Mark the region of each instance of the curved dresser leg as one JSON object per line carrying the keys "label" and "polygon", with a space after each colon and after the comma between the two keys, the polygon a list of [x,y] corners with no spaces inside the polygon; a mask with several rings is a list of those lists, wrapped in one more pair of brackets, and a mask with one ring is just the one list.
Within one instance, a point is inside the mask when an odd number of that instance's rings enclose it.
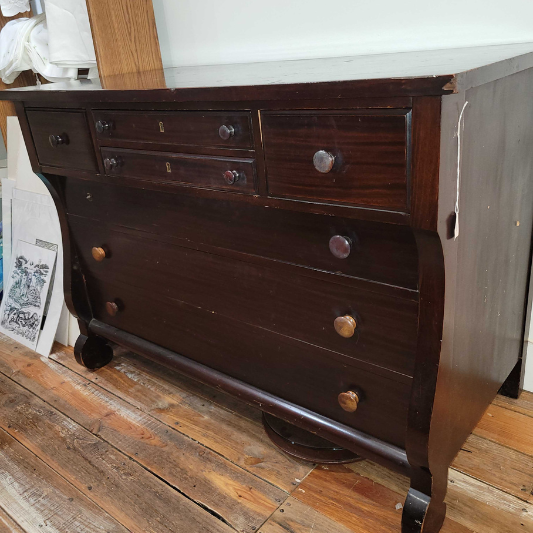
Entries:
{"label": "curved dresser leg", "polygon": [[[446,514],[446,505],[444,498],[446,493],[447,475],[444,480],[438,480],[434,478],[430,484],[433,488],[433,490],[427,490],[433,494],[429,495],[413,487],[413,483],[407,495],[402,515],[402,533],[437,533],[441,530]],[[435,490],[440,485],[442,490]]]}
{"label": "curved dresser leg", "polygon": [[81,365],[89,369],[98,369],[108,364],[113,359],[113,351],[111,347],[104,338],[93,335],[87,336],[83,334],[80,334],[76,341],[74,348],[75,360]]}

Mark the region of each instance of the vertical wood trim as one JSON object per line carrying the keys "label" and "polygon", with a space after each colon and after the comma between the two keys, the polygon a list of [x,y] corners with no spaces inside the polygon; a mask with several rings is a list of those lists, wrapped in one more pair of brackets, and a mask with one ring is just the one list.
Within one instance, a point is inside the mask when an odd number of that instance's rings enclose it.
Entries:
{"label": "vertical wood trim", "polygon": [[[128,89],[143,89],[164,87],[163,69],[152,0],[86,0],[91,26],[100,78],[103,87],[107,89],[119,88]],[[135,73],[143,73],[139,76],[131,76]]]}
{"label": "vertical wood trim", "polygon": [[440,141],[441,98],[437,96],[417,97],[413,99],[412,136],[413,149],[412,160],[413,161],[411,187],[411,223],[414,228],[426,230],[437,231],[439,187]]}

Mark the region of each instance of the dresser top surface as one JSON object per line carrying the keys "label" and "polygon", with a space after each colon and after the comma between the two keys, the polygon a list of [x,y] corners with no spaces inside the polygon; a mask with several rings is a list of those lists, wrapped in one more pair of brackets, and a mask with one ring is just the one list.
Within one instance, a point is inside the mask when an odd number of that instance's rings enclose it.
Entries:
{"label": "dresser top surface", "polygon": [[[284,98],[302,98],[306,95],[291,94],[293,90],[314,85],[316,94],[318,85],[333,97],[347,97],[342,94],[335,95],[335,89],[352,89],[352,96],[395,96],[440,95],[459,92],[533,67],[533,42],[490,46],[314,59],[256,63],[181,67],[155,71],[122,74],[107,78],[103,87],[98,79],[53,83],[4,91],[1,99],[33,101],[67,93],[79,99],[85,97],[92,101],[123,101],[128,99],[138,101],[153,101],[189,100],[196,94],[203,99],[220,97],[225,100],[248,99],[242,89],[249,88],[249,98],[274,93],[275,87],[282,87]],[[263,87],[268,93],[256,91]],[[203,96],[200,91],[211,91]]]}

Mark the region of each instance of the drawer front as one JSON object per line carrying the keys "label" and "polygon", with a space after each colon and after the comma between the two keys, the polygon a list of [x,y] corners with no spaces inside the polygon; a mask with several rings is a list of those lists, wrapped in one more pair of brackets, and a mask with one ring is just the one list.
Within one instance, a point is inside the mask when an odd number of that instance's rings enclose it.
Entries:
{"label": "drawer front", "polygon": [[41,165],[82,170],[96,171],[97,169],[95,153],[85,113],[81,111],[61,111],[27,110],[27,115],[38,158]]}
{"label": "drawer front", "polygon": [[158,182],[167,182],[178,183],[213,189],[228,190],[251,193],[255,191],[255,164],[253,159],[241,159],[222,157],[200,156],[184,154],[176,154],[157,152],[148,152],[107,148],[101,148],[102,156],[107,175],[135,178]]}
{"label": "drawer front", "polygon": [[[345,219],[334,217],[270,209],[223,200],[202,198],[71,179],[65,181],[65,200],[67,211],[72,214],[117,225],[175,238],[183,246],[205,245],[222,250],[230,250],[299,265],[305,267],[417,290],[418,280],[417,247],[409,227]],[[342,259],[334,256],[329,247],[330,239],[336,235],[349,237],[352,242],[349,255]]]}
{"label": "drawer front", "polygon": [[160,144],[193,145],[207,147],[219,147],[251,149],[253,145],[250,112],[215,112],[181,111],[172,112],[118,111],[96,110],[93,114],[98,140],[105,145],[105,141],[111,139],[118,141],[155,143]]}
{"label": "drawer front", "polygon": [[[88,285],[94,314],[97,319],[179,353],[199,362],[328,417],[366,432],[386,441],[403,447],[411,382],[401,382],[350,365],[330,352],[301,342],[172,300],[155,298],[151,293],[122,286],[105,284],[89,278]],[[356,413],[345,412],[338,404],[338,394],[355,389],[360,392],[362,398]],[[106,313],[106,302],[118,302],[119,310],[114,317]]]}
{"label": "drawer front", "polygon": [[409,115],[403,112],[392,114],[358,114],[325,112],[275,113],[264,113],[262,120],[262,128],[267,170],[268,190],[271,195],[276,196],[382,208],[404,212],[408,211],[407,164]]}
{"label": "drawer front", "polygon": [[[412,376],[417,339],[418,305],[414,301],[395,298],[338,284],[334,275],[331,282],[297,274],[293,269],[278,269],[171,245],[133,234],[111,231],[108,227],[71,218],[71,231],[82,259],[84,272],[105,282],[123,283],[144,289],[150,293],[182,301],[205,310],[307,342],[341,354]],[[355,329],[348,331],[352,336],[346,339],[336,332],[333,321],[343,323],[342,316],[355,318]],[[97,256],[95,261],[92,255],[93,247]],[[101,251],[107,256],[102,260]]]}

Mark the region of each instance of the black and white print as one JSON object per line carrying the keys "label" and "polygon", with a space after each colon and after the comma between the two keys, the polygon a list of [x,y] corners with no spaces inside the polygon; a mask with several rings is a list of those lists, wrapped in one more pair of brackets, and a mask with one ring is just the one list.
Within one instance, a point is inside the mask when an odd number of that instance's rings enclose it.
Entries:
{"label": "black and white print", "polygon": [[19,240],[12,258],[12,267],[8,280],[4,299],[0,308],[0,330],[28,347],[35,349],[38,339],[56,258],[57,250],[48,249]]}

